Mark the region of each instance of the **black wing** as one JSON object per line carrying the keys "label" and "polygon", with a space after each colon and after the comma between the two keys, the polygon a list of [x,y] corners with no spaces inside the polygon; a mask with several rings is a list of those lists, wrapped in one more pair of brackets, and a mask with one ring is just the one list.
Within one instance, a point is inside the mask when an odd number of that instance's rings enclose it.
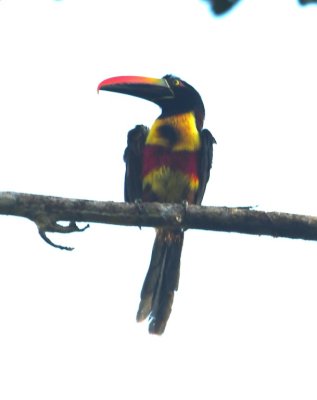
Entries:
{"label": "black wing", "polygon": [[201,142],[201,147],[199,157],[200,162],[199,169],[199,187],[196,196],[195,203],[199,205],[201,204],[210,175],[210,170],[212,165],[213,151],[213,146],[216,142],[215,138],[212,135],[209,130],[203,129],[200,134]]}
{"label": "black wing", "polygon": [[124,198],[126,202],[133,202],[142,198],[142,175],[143,151],[145,142],[149,129],[142,125],[137,125],[136,127],[128,132],[127,145],[124,154],[124,160],[126,164],[126,168],[124,188]]}

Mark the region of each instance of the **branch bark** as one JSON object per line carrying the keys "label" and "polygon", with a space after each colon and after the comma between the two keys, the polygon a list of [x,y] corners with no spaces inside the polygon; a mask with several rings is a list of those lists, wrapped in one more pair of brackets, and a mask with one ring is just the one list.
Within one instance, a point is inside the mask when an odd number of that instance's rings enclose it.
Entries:
{"label": "branch bark", "polygon": [[[33,221],[38,227],[41,237],[50,244],[60,248],[70,250],[61,246],[53,244],[46,236],[46,232],[52,232],[67,233],[84,230],[77,227],[75,222],[103,223],[129,226],[166,227],[190,229],[197,229],[260,235],[269,235],[275,237],[282,237],[309,240],[317,240],[317,218],[310,216],[273,212],[258,211],[246,208],[210,207],[190,205],[151,203],[118,203],[110,201],[106,202],[29,194],[13,192],[0,192],[0,214],[24,217]],[[57,221],[70,221],[68,226],[59,225]]]}

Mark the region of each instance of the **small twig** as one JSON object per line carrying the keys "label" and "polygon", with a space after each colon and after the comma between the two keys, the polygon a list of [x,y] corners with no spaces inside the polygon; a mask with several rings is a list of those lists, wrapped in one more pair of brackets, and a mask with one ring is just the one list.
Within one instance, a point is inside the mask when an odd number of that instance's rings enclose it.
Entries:
{"label": "small twig", "polygon": [[249,206],[236,206],[235,208],[243,210],[254,210],[258,208],[260,206],[256,205],[252,206],[251,205]]}
{"label": "small twig", "polygon": [[75,248],[55,244],[52,240],[48,238],[46,234],[47,232],[58,233],[64,233],[82,232],[86,230],[89,226],[89,224],[82,228],[80,228],[77,226],[75,221],[70,221],[66,226],[58,224],[56,220],[52,218],[52,216],[39,212],[37,216],[33,218],[34,223],[37,225],[40,237],[48,244],[56,248],[63,250],[71,251]]}
{"label": "small twig", "polygon": [[39,230],[39,234],[42,239],[48,244],[55,248],[57,248],[61,250],[64,250],[71,251],[75,249],[72,247],[70,247],[59,245],[53,242],[47,237],[46,232],[40,229]]}

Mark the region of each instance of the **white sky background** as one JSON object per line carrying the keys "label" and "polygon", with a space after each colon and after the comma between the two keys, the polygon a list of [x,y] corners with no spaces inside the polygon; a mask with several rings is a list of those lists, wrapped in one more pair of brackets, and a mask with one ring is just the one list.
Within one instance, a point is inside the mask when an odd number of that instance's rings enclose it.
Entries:
{"label": "white sky background", "polygon": [[[7,190],[102,200],[122,201],[124,169],[122,158],[127,131],[138,123],[150,125],[158,114],[158,107],[137,98],[109,93],[95,94],[100,80],[117,75],[139,75],[159,77],[167,73],[176,74],[190,83],[202,94],[207,113],[205,124],[217,139],[211,180],[203,204],[235,206],[258,205],[260,209],[317,215],[316,167],[316,70],[317,6],[299,7],[295,0],[244,1],[224,18],[213,18],[205,4],[197,0],[149,2],[145,1],[67,0],[62,1],[2,0],[0,4],[0,107],[1,113],[0,190]],[[317,347],[317,243],[212,232],[187,231],[183,251],[180,286],[165,334],[161,337],[148,336],[147,323],[137,324],[135,318],[141,286],[148,266],[154,235],[153,229],[144,229],[95,225],[83,234],[49,236],[56,242],[77,248],[71,253],[51,248],[41,240],[34,225],[27,220],[1,216],[0,221],[0,399],[159,399],[163,398],[228,399],[316,399]]]}

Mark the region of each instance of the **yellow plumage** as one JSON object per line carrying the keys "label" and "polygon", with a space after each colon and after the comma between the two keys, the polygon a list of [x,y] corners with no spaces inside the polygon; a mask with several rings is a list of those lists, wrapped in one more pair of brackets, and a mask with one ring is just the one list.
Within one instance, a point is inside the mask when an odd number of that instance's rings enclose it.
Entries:
{"label": "yellow plumage", "polygon": [[152,191],[157,195],[161,202],[179,203],[186,199],[189,192],[196,192],[198,188],[199,184],[199,180],[194,176],[191,177],[187,175],[180,171],[174,170],[168,167],[160,167],[153,170],[144,177],[143,182],[143,187],[150,186]]}
{"label": "yellow plumage", "polygon": [[177,133],[179,134],[177,142],[173,146],[172,151],[195,151],[199,150],[200,146],[200,138],[198,130],[197,131],[195,116],[193,112],[188,112],[181,114],[174,115],[164,118],[160,118],[155,121],[150,130],[148,136],[146,140],[146,144],[158,145],[168,147],[170,143],[168,139],[160,134],[160,127],[164,126],[168,126],[174,128]]}
{"label": "yellow plumage", "polygon": [[[157,119],[152,126],[146,140],[146,145],[159,146],[176,153],[183,151],[193,153],[199,150],[201,145],[199,133],[196,126],[195,116],[193,112],[187,112],[182,114],[178,114],[162,118]],[[199,181],[197,175],[185,174],[184,171],[172,168],[168,165],[159,165],[146,174],[143,179],[143,188],[150,186],[153,193],[159,198],[161,202],[180,202],[188,198],[189,193],[195,193],[199,185]],[[173,129],[176,133],[176,140],[172,141],[163,133],[165,125]]]}

